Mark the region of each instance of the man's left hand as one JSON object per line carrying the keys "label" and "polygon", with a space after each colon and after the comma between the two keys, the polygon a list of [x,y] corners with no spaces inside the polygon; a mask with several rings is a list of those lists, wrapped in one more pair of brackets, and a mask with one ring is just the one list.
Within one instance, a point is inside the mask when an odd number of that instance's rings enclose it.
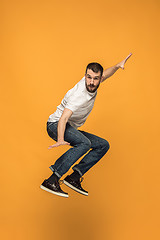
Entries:
{"label": "man's left hand", "polygon": [[130,53],[125,59],[116,65],[118,67],[124,69],[124,65],[127,60],[131,57],[132,53]]}

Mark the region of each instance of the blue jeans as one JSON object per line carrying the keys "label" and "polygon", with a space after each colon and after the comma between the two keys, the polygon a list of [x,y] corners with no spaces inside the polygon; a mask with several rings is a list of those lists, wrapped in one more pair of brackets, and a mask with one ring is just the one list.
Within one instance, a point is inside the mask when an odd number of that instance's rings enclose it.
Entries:
{"label": "blue jeans", "polygon": [[[58,177],[62,177],[78,159],[86,153],[87,153],[81,160],[78,164],[74,165],[75,166],[71,169],[78,171],[81,176],[82,176],[102,158],[106,153],[109,149],[110,146],[107,140],[104,139],[90,133],[80,130],[76,129],[73,127],[67,122],[66,124],[66,128],[64,134],[64,140],[70,143],[71,148],[68,150],[61,156],[56,160],[54,164],[49,167]],[[53,140],[57,141],[57,131],[58,121],[54,122],[47,122],[47,130],[48,134]]]}

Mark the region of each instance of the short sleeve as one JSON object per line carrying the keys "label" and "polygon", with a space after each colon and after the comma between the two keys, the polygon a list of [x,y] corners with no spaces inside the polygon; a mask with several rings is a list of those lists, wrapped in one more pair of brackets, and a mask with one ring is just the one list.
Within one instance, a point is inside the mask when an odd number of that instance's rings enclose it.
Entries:
{"label": "short sleeve", "polygon": [[78,96],[72,95],[68,97],[66,106],[64,107],[69,109],[73,112],[79,109],[83,104],[83,96]]}

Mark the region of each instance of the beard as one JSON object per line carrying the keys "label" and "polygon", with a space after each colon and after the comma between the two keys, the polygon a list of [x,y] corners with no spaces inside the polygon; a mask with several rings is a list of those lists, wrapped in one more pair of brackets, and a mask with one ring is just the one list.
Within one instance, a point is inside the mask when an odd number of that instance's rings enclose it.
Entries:
{"label": "beard", "polygon": [[85,83],[87,91],[91,92],[91,93],[95,92],[98,88],[100,84],[100,81],[99,84],[96,86],[92,84],[88,85],[87,85],[86,81]]}

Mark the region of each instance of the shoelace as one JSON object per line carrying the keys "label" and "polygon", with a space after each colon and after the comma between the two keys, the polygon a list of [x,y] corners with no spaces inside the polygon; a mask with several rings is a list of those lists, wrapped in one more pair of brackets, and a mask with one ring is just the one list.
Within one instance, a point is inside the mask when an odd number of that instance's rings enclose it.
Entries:
{"label": "shoelace", "polygon": [[[85,179],[83,177],[80,177],[79,181],[80,183]],[[63,180],[60,180],[58,181],[60,186],[61,185],[63,184]]]}
{"label": "shoelace", "polygon": [[80,179],[80,184],[84,179],[82,176]]}
{"label": "shoelace", "polygon": [[60,180],[58,181],[60,186],[61,185],[63,184],[63,180]]}

